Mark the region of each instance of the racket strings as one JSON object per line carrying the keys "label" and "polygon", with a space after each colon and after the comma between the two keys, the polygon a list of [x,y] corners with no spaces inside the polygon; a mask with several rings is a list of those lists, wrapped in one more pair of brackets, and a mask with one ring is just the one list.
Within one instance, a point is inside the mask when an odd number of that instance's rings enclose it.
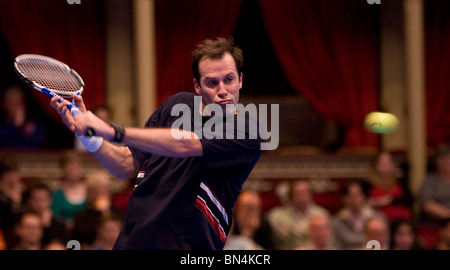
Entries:
{"label": "racket strings", "polygon": [[49,89],[67,93],[75,92],[79,90],[83,86],[81,82],[74,77],[76,76],[72,73],[64,66],[40,59],[23,59],[18,62],[18,66],[21,72],[30,80]]}

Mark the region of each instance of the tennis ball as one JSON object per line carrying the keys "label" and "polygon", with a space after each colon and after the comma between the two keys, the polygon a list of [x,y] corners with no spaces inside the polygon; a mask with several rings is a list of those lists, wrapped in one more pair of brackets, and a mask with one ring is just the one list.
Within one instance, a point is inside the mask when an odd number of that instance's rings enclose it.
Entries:
{"label": "tennis ball", "polygon": [[399,122],[397,117],[394,115],[389,113],[377,112],[373,112],[368,114],[365,118],[364,122],[364,126],[370,131],[376,133],[380,133],[385,134],[393,132],[398,126]]}

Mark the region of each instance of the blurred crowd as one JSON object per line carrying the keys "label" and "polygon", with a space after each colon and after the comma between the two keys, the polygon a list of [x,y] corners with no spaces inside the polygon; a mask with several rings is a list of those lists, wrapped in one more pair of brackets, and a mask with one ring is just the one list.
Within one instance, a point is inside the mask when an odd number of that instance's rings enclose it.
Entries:
{"label": "blurred crowd", "polygon": [[[263,196],[260,192],[244,189],[240,195],[234,207],[234,221],[225,246],[226,250],[354,250],[379,248],[386,250],[446,250],[450,248],[450,147],[442,147],[437,152],[432,169],[426,178],[417,196],[413,196],[409,191],[405,177],[391,153],[382,151],[374,157],[370,175],[365,179],[349,179],[339,190],[341,204],[337,210],[316,203],[312,180],[300,178],[289,182],[285,201],[263,211]],[[43,250],[66,249],[67,241],[77,240],[84,250],[110,250],[120,230],[126,205],[125,200],[115,200],[112,185],[114,180],[107,171],[100,169],[83,174],[81,155],[76,151],[69,151],[61,156],[60,167],[63,175],[55,186],[38,180],[23,183],[17,165],[5,160],[0,167],[0,249],[23,250]],[[132,192],[132,185],[128,185],[127,192]],[[373,246],[373,239],[380,246]]]}
{"label": "blurred crowd", "polygon": [[100,169],[91,171],[83,176],[81,155],[75,151],[69,151],[61,157],[60,165],[62,173],[62,177],[56,185],[40,181],[30,181],[26,184],[21,179],[17,165],[7,161],[3,161],[0,167],[0,249],[23,250],[53,250],[58,249],[65,250],[68,241],[75,240],[80,243],[81,249],[110,250],[121,229],[125,206],[119,200],[115,200],[112,181],[115,181],[107,171]]}
{"label": "blurred crowd", "polygon": [[[444,146],[438,149],[418,194],[411,194],[406,173],[391,153],[384,151],[375,156],[371,165],[370,175],[364,179],[348,179],[339,189],[339,205],[331,208],[315,202],[314,180],[300,179],[289,181],[285,199],[263,211],[264,198],[260,192],[244,189],[234,206],[234,221],[224,249],[233,250],[253,250],[257,249],[280,250],[293,250],[373,249],[374,239],[381,249],[417,250],[424,249],[444,250],[450,248],[450,147]],[[33,249],[65,249],[68,240],[80,241],[81,249],[111,249],[120,230],[128,196],[132,190],[132,184],[124,194],[115,194],[111,188],[113,179],[108,171],[96,170],[84,175],[81,154],[87,150],[75,138],[73,150],[62,156],[60,164],[62,176],[56,185],[38,181],[24,182],[20,175],[18,166],[5,159],[0,165],[0,249],[28,250]],[[45,146],[48,139],[43,124],[27,111],[28,106],[23,90],[16,86],[11,86],[3,93],[1,106],[0,129],[0,147],[4,149],[31,149]],[[108,123],[112,112],[106,107],[96,107],[92,111]]]}
{"label": "blurred crowd", "polygon": [[417,195],[413,196],[409,191],[406,176],[392,154],[386,151],[381,152],[373,158],[370,174],[366,179],[349,179],[339,190],[341,204],[338,210],[334,211],[316,203],[311,180],[301,179],[290,181],[286,202],[263,211],[263,198],[260,193],[250,190],[244,190],[239,196],[235,206],[235,217],[232,231],[227,240],[225,249],[232,250],[272,249],[281,250],[363,250],[367,249],[396,250],[450,250],[450,148],[445,146],[439,148],[430,170]]}

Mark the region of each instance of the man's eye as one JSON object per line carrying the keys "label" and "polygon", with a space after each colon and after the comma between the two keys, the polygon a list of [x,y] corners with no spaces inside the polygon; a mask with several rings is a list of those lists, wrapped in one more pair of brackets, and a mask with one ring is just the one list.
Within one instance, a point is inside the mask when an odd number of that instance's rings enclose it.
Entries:
{"label": "man's eye", "polygon": [[212,87],[218,84],[217,83],[216,81],[207,81],[207,85],[210,87]]}

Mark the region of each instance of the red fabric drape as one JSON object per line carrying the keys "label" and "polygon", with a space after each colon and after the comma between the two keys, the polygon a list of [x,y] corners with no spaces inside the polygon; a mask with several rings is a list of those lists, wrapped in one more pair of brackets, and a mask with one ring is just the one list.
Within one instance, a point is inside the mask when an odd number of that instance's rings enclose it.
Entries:
{"label": "red fabric drape", "polygon": [[155,12],[156,16],[157,67],[157,78],[158,98],[159,104],[172,94],[182,91],[193,91],[191,64],[191,53],[197,43],[207,38],[213,38],[221,36],[226,37],[231,37],[234,31],[238,17],[242,0],[174,0],[170,1],[162,0],[156,0]]}
{"label": "red fabric drape", "polygon": [[344,146],[351,147],[377,147],[379,139],[377,135],[367,132],[363,126],[363,120],[366,114],[378,109],[378,70],[377,11],[376,7],[369,5],[364,1],[350,0],[340,1],[318,0],[314,1],[306,0],[286,0],[280,1],[263,0],[259,1],[268,34],[287,79],[295,90],[306,98],[315,109],[326,118],[347,129]]}
{"label": "red fabric drape", "polygon": [[[0,18],[0,31],[4,36],[14,56],[26,53],[40,54],[52,57],[66,63],[80,74],[86,85],[83,96],[89,108],[103,104],[105,100],[105,85],[104,40],[103,1],[98,0],[84,1],[79,5],[69,5],[65,0],[42,0],[36,1],[20,0],[0,1],[0,8],[2,14]],[[33,90],[33,94],[44,110],[55,118],[60,118],[50,105],[48,97]]]}
{"label": "red fabric drape", "polygon": [[425,1],[425,17],[426,21],[425,25],[426,67],[426,96],[427,128],[428,146],[435,147],[443,143],[450,144],[450,77],[449,73],[450,67],[450,19],[448,15],[450,12],[450,1],[444,0],[435,0],[431,1]]}

